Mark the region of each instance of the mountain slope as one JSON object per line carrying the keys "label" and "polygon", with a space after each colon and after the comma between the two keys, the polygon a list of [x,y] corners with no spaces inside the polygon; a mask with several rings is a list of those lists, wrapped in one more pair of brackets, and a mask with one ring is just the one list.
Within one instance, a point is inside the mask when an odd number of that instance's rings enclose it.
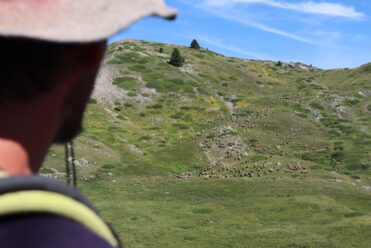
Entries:
{"label": "mountain slope", "polygon": [[[81,188],[104,210],[105,215],[117,225],[122,234],[130,233],[129,242],[133,247],[154,246],[181,247],[186,244],[197,247],[244,247],[244,242],[252,242],[250,247],[367,247],[368,236],[364,230],[370,229],[371,141],[371,63],[355,69],[323,70],[299,63],[280,63],[229,58],[209,51],[135,40],[128,40],[110,45],[85,119],[85,132],[76,141]],[[42,173],[64,179],[63,148],[54,145],[50,151]],[[185,66],[178,68],[167,63],[175,46],[186,59]],[[339,233],[334,235],[335,229],[354,233],[346,239]],[[169,237],[157,228],[171,229]],[[234,233],[232,226],[248,230]],[[237,212],[244,216],[242,220],[233,214]],[[213,222],[220,226],[209,227]],[[222,234],[219,230],[230,230]],[[361,239],[366,243],[356,243]]]}
{"label": "mountain slope", "polygon": [[[125,153],[120,163],[129,164],[134,160],[160,174],[184,172],[189,169],[212,167],[214,169],[240,168],[243,163],[270,164],[274,167],[281,167],[283,171],[288,165],[304,167],[308,170],[327,170],[360,177],[364,175],[367,181],[370,175],[371,118],[370,109],[371,88],[368,80],[371,76],[370,64],[354,70],[340,70],[326,71],[299,64],[284,64],[280,66],[268,61],[256,61],[227,58],[209,51],[178,47],[187,61],[184,67],[178,68],[166,63],[174,46],[138,41],[130,41],[110,46],[103,69],[100,73],[94,97],[98,103],[90,105],[86,120],[87,133],[83,136],[102,142],[119,153]],[[164,53],[159,53],[160,46],[164,48]]]}

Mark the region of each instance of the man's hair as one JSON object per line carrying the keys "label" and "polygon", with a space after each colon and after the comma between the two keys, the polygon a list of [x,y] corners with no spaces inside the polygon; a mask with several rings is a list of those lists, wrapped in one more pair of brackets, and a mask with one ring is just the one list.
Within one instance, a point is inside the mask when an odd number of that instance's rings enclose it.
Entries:
{"label": "man's hair", "polygon": [[42,93],[46,92],[54,87],[58,83],[63,82],[63,77],[72,72],[75,66],[81,61],[84,51],[82,44],[72,43],[57,43],[30,39],[22,38],[18,38],[0,37],[0,101],[6,99],[27,100],[37,96]]}

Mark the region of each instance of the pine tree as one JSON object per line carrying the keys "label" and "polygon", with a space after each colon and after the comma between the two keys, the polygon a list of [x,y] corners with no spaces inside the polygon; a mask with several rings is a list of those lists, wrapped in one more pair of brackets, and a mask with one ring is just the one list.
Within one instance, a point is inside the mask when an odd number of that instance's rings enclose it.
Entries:
{"label": "pine tree", "polygon": [[181,55],[178,49],[176,48],[175,48],[172,53],[169,63],[177,67],[181,67],[184,64],[185,60]]}
{"label": "pine tree", "polygon": [[199,44],[196,39],[193,39],[191,43],[190,49],[191,48],[196,49],[200,49],[201,48]]}

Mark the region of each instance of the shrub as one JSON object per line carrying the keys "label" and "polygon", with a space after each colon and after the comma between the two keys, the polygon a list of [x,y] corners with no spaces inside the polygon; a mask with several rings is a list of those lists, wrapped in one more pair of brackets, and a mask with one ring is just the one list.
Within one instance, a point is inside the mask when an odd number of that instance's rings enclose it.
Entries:
{"label": "shrub", "polygon": [[351,164],[346,167],[349,170],[367,170],[370,166],[371,165],[359,163],[353,163],[355,164]]}
{"label": "shrub", "polygon": [[131,90],[135,88],[137,84],[136,79],[131,77],[118,77],[114,79],[113,84],[118,86],[126,90]]}
{"label": "shrub", "polygon": [[183,117],[183,113],[179,112],[176,113],[170,116],[171,118],[176,119],[181,119]]}
{"label": "shrub", "polygon": [[341,151],[336,151],[332,152],[330,156],[331,156],[331,159],[338,161],[342,159],[343,158],[345,154]]}
{"label": "shrub", "polygon": [[137,140],[142,141],[148,141],[152,140],[152,137],[148,135],[146,135],[141,137]]}
{"label": "shrub", "polygon": [[344,217],[348,218],[359,217],[366,215],[365,213],[359,212],[349,212],[351,213],[346,213],[345,212]]}
{"label": "shrub", "polygon": [[160,109],[164,107],[160,104],[155,104],[150,106],[146,107],[148,108],[157,109]]}
{"label": "shrub", "polygon": [[308,116],[304,113],[297,113],[297,116],[304,118],[308,118]]}
{"label": "shrub", "polygon": [[180,109],[183,110],[187,110],[185,111],[193,109],[192,107],[188,106],[181,106]]}
{"label": "shrub", "polygon": [[90,104],[96,104],[97,102],[97,100],[92,98],[90,98],[88,102]]}
{"label": "shrub", "polygon": [[42,167],[40,171],[41,173],[46,174],[51,174],[55,172],[53,169],[45,167]]}
{"label": "shrub", "polygon": [[100,168],[105,169],[114,169],[115,167],[115,165],[111,164],[105,164]]}
{"label": "shrub", "polygon": [[257,162],[261,161],[265,159],[265,157],[260,155],[256,155],[256,156],[251,157],[251,161],[253,162]]}
{"label": "shrub", "polygon": [[133,97],[137,96],[137,93],[135,92],[129,92],[127,95],[131,97]]}
{"label": "shrub", "polygon": [[323,109],[322,105],[318,104],[320,103],[313,102],[309,104],[311,105],[310,106],[315,109],[323,110],[324,108]]}
{"label": "shrub", "polygon": [[353,175],[352,174],[351,179],[357,180],[361,179],[359,176]]}
{"label": "shrub", "polygon": [[135,65],[128,67],[128,69],[136,72],[142,72],[140,73],[146,72],[150,72],[150,68],[149,70],[146,66],[139,64],[140,65]]}
{"label": "shrub", "polygon": [[344,150],[344,146],[342,142],[336,142],[335,141],[333,150],[336,151],[343,151]]}
{"label": "shrub", "polygon": [[352,106],[356,105],[361,102],[360,100],[355,98],[356,99],[349,100],[345,100],[345,102],[344,102],[346,106]]}
{"label": "shrub", "polygon": [[196,39],[193,39],[191,43],[190,48],[196,49],[200,49],[201,48],[199,44]]}
{"label": "shrub", "polygon": [[206,136],[206,138],[211,139],[215,137],[215,134],[210,134]]}
{"label": "shrub", "polygon": [[178,49],[176,48],[175,48],[172,53],[169,63],[170,64],[174,66],[179,67],[183,66],[183,65],[185,62],[185,60],[181,55]]}
{"label": "shrub", "polygon": [[172,124],[173,127],[181,129],[189,129],[189,126],[188,126],[184,124],[178,123],[174,123],[176,124]]}
{"label": "shrub", "polygon": [[121,107],[117,106],[114,108],[114,111],[120,112],[122,110]]}

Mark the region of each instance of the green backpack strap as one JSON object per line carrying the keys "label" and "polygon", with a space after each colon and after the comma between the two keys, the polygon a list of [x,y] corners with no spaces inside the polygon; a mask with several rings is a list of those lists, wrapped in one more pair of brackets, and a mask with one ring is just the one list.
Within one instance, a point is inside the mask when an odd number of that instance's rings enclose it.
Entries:
{"label": "green backpack strap", "polygon": [[0,216],[4,216],[31,213],[42,213],[53,214],[76,221],[92,232],[99,236],[114,247],[121,247],[121,243],[114,231],[102,220],[97,211],[89,201],[77,191],[63,184],[50,179],[38,176],[21,176],[17,177],[9,177],[0,180]]}

